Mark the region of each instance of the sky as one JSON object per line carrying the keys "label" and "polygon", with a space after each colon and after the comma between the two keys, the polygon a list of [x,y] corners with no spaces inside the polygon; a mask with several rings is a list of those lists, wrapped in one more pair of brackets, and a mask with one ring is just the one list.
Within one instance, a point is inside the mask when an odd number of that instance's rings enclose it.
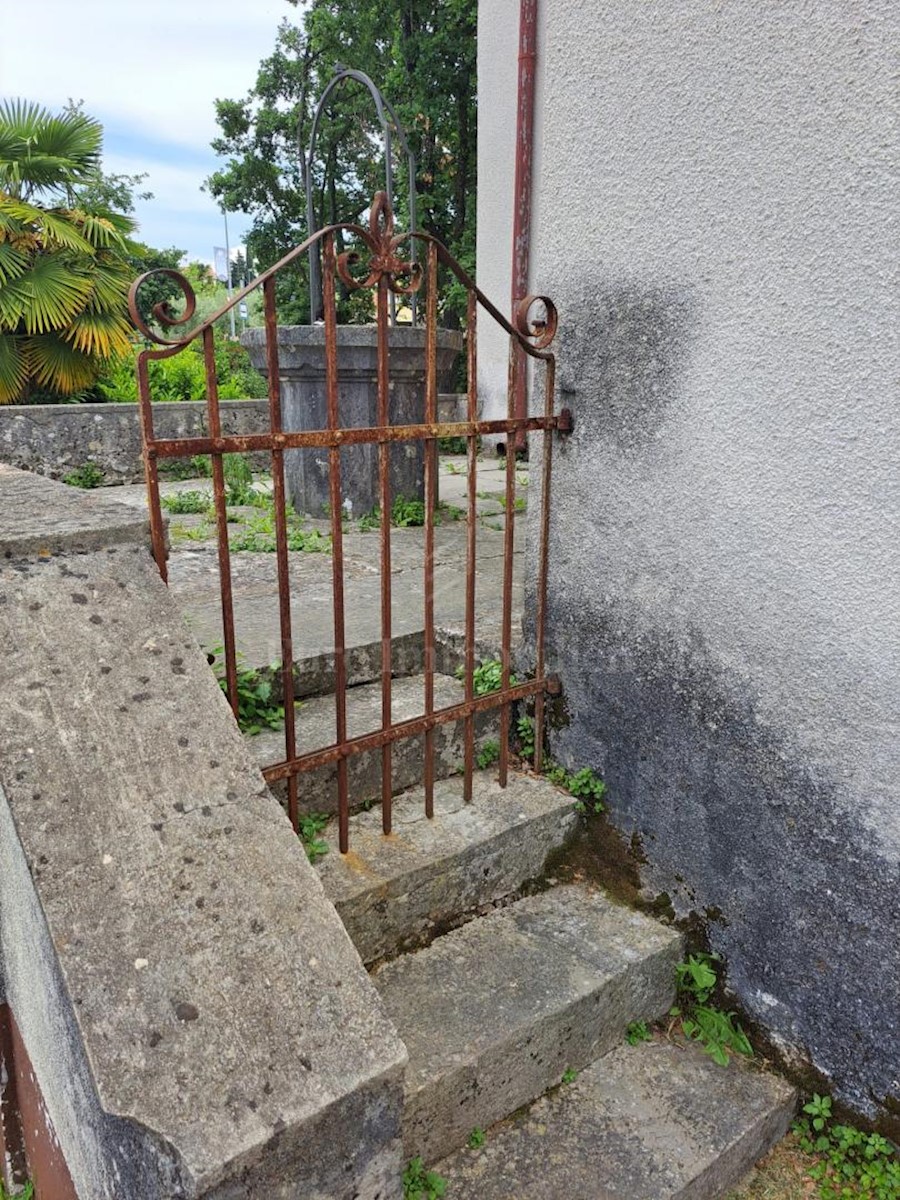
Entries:
{"label": "sky", "polygon": [[[222,163],[209,147],[217,132],[213,103],[216,98],[241,99],[253,85],[260,60],[272,52],[280,19],[298,20],[300,10],[282,0],[156,0],[34,0],[21,4],[4,3],[0,41],[0,99],[23,98],[57,111],[70,99],[83,100],[85,113],[100,121],[104,129],[104,169],[106,173],[149,174],[143,186],[154,193],[153,201],[138,203],[139,239],[158,248],[177,246],[191,259],[213,260],[213,247],[224,245],[224,220],[213,199],[199,190],[204,179]],[[231,249],[240,244],[250,219],[235,213],[227,218]]]}

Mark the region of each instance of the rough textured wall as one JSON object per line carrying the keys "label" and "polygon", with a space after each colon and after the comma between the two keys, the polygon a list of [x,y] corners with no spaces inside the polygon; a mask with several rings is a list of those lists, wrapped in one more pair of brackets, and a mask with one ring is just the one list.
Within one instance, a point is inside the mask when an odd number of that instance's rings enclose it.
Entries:
{"label": "rough textured wall", "polygon": [[[477,284],[503,313],[510,316],[510,305],[516,118],[516,101],[519,0],[493,0],[478,4],[478,189]],[[478,383],[480,407],[484,420],[506,417],[509,338],[491,318],[479,311],[478,340]]]}
{"label": "rough textured wall", "polygon": [[553,747],[566,761],[604,769],[616,822],[643,841],[648,887],[670,894],[678,912],[709,912],[711,942],[728,956],[730,980],[744,1005],[784,1046],[829,1076],[843,1098],[868,1113],[900,1115],[900,736],[900,436],[897,277],[897,57],[900,11],[893,0],[718,4],[689,0],[651,5],[544,0],[534,279],[559,302],[560,400],[575,409],[577,426],[556,475],[549,629],[554,663],[564,678],[572,721]]}
{"label": "rough textured wall", "polygon": [[[103,472],[105,484],[143,481],[140,425],[137,404],[102,404],[77,405],[0,406],[0,462],[59,479],[90,461]],[[169,438],[205,436],[208,431],[206,402],[154,404],[154,428],[157,436]],[[269,431],[268,400],[221,401],[222,428],[225,435],[252,434]],[[265,466],[267,456],[259,456],[261,466]]]}

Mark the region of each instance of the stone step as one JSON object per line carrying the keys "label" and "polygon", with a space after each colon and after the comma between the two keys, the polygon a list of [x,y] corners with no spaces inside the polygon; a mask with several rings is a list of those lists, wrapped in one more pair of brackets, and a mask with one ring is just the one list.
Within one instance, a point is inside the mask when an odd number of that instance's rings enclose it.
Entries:
{"label": "stone step", "polygon": [[622,1040],[630,1021],[656,1019],[670,1007],[674,994],[674,970],[683,950],[679,933],[611,901],[598,891],[579,885],[556,888],[513,903],[438,939],[428,948],[389,963],[372,978],[408,1051],[403,1128],[405,1153],[432,1162],[465,1143],[473,1127],[486,1128],[559,1083],[567,1069],[581,1069]]}
{"label": "stone step", "polygon": [[794,1090],[779,1078],[733,1062],[727,1068],[715,1064],[698,1046],[654,1040],[634,1047],[620,1045],[585,1069],[574,1082],[545,1097],[488,1132],[482,1149],[459,1151],[437,1165],[437,1171],[449,1181],[448,1194],[455,1200],[721,1200],[786,1132],[797,1100]]}
{"label": "stone step", "polygon": [[461,776],[436,782],[433,820],[425,818],[423,789],[419,787],[393,800],[393,834],[383,837],[380,806],[350,818],[350,854],[338,854],[336,821],[322,834],[333,850],[315,865],[328,895],[334,904],[365,963],[370,964],[438,932],[465,914],[514,893],[527,881],[541,875],[548,856],[576,832],[578,821],[571,797],[542,778],[510,771],[506,789],[500,788],[494,771],[475,772],[472,804],[464,804]]}
{"label": "stone step", "polygon": [[[335,696],[319,695],[305,699],[296,705],[296,731],[298,751],[303,753],[333,744],[336,736]],[[329,764],[298,776],[299,805],[302,812],[336,813],[337,803],[337,764]],[[347,729],[351,738],[381,729],[381,683],[377,682],[347,688]],[[351,810],[357,810],[381,795],[381,750],[352,755],[347,759]],[[424,737],[398,739],[393,745],[393,786],[396,793],[412,787],[422,779],[424,771]],[[462,769],[464,754],[464,722],[452,722],[435,727],[435,776],[440,779]],[[395,723],[424,713],[424,675],[418,674],[392,679],[392,712]],[[261,767],[285,759],[284,731],[266,730],[247,739],[252,752]],[[464,685],[449,675],[434,674],[435,708],[441,708],[464,702]],[[475,715],[476,754],[486,742],[498,736],[499,716],[495,711]],[[271,788],[284,803],[287,784],[281,780]]]}

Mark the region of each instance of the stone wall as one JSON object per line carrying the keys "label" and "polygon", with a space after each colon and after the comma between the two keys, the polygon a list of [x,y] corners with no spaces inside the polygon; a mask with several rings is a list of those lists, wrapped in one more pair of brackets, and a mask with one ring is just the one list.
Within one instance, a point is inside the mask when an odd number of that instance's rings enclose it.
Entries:
{"label": "stone wall", "polygon": [[[545,0],[540,45],[534,282],[560,306],[559,400],[574,409],[577,431],[561,448],[555,477],[548,626],[552,664],[562,675],[571,723],[553,737],[553,753],[569,764],[596,766],[608,780],[612,820],[642,848],[644,885],[651,894],[667,894],[678,915],[700,914],[743,1007],[796,1064],[811,1064],[843,1100],[900,1133],[900,637],[900,448],[897,262],[898,97],[895,72],[900,10],[893,1],[713,5],[695,0],[648,6]],[[511,107],[480,71],[480,111]],[[517,2],[490,5],[493,22],[517,20]],[[506,236],[501,226],[479,226],[479,241]],[[482,139],[479,155],[501,153]]]}
{"label": "stone wall", "polygon": [[[73,405],[0,406],[0,462],[59,479],[90,461],[103,473],[105,484],[141,482],[144,477],[141,456],[141,435],[137,405],[105,403]],[[204,437],[208,432],[206,402],[154,403],[154,431],[159,438]],[[269,428],[268,401],[264,400],[221,401],[220,405],[223,434],[228,435],[265,433]]]}
{"label": "stone wall", "polygon": [[[268,791],[200,650],[149,557],[146,518],[103,494],[85,493],[0,465],[0,644],[4,645],[0,716],[0,1000],[9,1004],[42,1097],[42,1112],[81,1200],[257,1200],[265,1196],[327,1196],[336,1200],[399,1200],[402,1162],[399,1134],[405,1052],[351,943],[281,808]],[[3,1099],[9,1080],[0,1077],[0,1120],[10,1119]],[[37,1200],[57,1200],[38,1179]]]}

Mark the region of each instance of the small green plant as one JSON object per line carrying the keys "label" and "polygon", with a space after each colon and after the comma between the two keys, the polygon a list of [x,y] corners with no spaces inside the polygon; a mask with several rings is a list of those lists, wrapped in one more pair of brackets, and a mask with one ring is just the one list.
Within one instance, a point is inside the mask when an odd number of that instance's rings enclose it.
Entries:
{"label": "small green plant", "polygon": [[465,515],[465,511],[460,507],[441,501],[435,514],[435,524],[442,524],[443,517],[452,522],[456,522],[462,520]]}
{"label": "small green plant", "polygon": [[467,1140],[467,1144],[470,1149],[479,1149],[485,1144],[486,1138],[485,1131],[479,1127],[475,1127],[471,1131]]}
{"label": "small green plant", "polygon": [[455,476],[459,476],[466,473],[466,468],[462,467],[451,461],[448,461],[443,464],[446,471],[450,474]]}
{"label": "small green plant", "polygon": [[199,473],[193,465],[193,461],[180,458],[158,461],[158,474],[161,479],[177,481],[182,481],[195,478]]}
{"label": "small green plant", "polygon": [[[277,544],[274,506],[270,504],[264,512],[257,516],[250,517],[245,526],[236,532],[230,543],[230,547],[233,552],[275,553]],[[287,550],[314,553],[330,553],[332,548],[331,534],[322,534],[318,529],[304,530],[297,515],[289,511],[286,523]]]}
{"label": "small green plant", "polygon": [[253,475],[249,464],[244,456],[240,454],[224,454],[223,459],[223,471],[228,503],[235,506],[253,504],[257,494],[253,486]]}
{"label": "small green plant", "polygon": [[423,501],[399,496],[393,502],[391,513],[391,520],[393,525],[401,528],[422,526],[425,522],[425,506]]}
{"label": "small green plant", "polygon": [[[518,513],[520,512],[524,512],[526,508],[526,502],[524,498],[520,497],[514,499],[514,511]],[[498,497],[498,502],[505,511],[507,504],[506,495]]]}
{"label": "small green plant", "polygon": [[568,1085],[574,1082],[578,1076],[578,1071],[570,1067],[565,1070],[562,1076],[561,1082]]}
{"label": "small green plant", "polygon": [[[502,664],[499,660],[489,659],[475,667],[473,674],[473,690],[476,697],[488,694],[500,689],[502,681]],[[465,667],[460,665],[455,672],[456,678],[461,681],[465,681]],[[518,678],[511,672],[509,682],[511,687],[518,683]]]}
{"label": "small green plant", "polygon": [[98,487],[103,483],[104,477],[103,471],[93,462],[89,461],[63,477],[63,482],[71,486],[86,489],[93,489]]}
{"label": "small green plant", "polygon": [[551,759],[546,759],[543,774],[553,783],[568,790],[576,798],[575,811],[585,816],[601,814],[604,810],[603,798],[606,792],[605,782],[597,776],[592,768],[584,767],[573,773]]}
{"label": "small green plant", "polygon": [[652,1035],[646,1022],[642,1021],[634,1021],[629,1024],[626,1031],[625,1040],[630,1046],[635,1046],[645,1041],[652,1040]]}
{"label": "small green plant", "polygon": [[500,756],[500,747],[499,742],[494,740],[485,742],[476,755],[476,763],[479,769],[485,770],[488,769],[498,761]]}
{"label": "small green plant", "polygon": [[523,714],[517,719],[516,728],[521,756],[526,759],[533,759],[535,752],[535,723],[533,718]]}
{"label": "small green plant", "polygon": [[0,1178],[0,1200],[33,1200],[34,1194],[34,1189],[32,1181],[27,1181],[19,1190],[11,1192],[5,1189],[2,1178]]}
{"label": "small green plant", "polygon": [[[284,720],[284,707],[273,700],[273,682],[270,675],[251,668],[242,667],[239,659],[237,672],[238,722],[241,731],[252,736],[261,732],[263,728],[277,730],[282,727]],[[223,647],[217,646],[206,653],[223,693],[227,694],[227,682]],[[278,669],[273,664],[272,671]]]}
{"label": "small green plant", "polygon": [[802,1150],[816,1158],[807,1173],[817,1182],[819,1200],[895,1200],[900,1194],[900,1158],[889,1142],[877,1133],[865,1133],[857,1128],[834,1122],[831,1097],[815,1094],[801,1109],[804,1115],[794,1122],[793,1129]]}
{"label": "small green plant", "polygon": [[194,455],[190,460],[193,471],[197,477],[208,478],[212,477],[212,467],[210,455]]}
{"label": "small green plant", "polygon": [[173,543],[178,544],[186,541],[195,542],[208,541],[213,535],[212,531],[205,522],[192,527],[175,522],[170,527],[170,532]]}
{"label": "small green plant", "polygon": [[168,512],[180,515],[203,513],[207,513],[211,505],[212,497],[210,493],[196,490],[185,490],[167,495],[161,497],[161,505]]}
{"label": "small green plant", "polygon": [[447,1181],[434,1171],[426,1170],[421,1156],[411,1160],[404,1171],[402,1179],[404,1200],[440,1200],[445,1195],[447,1188]]}
{"label": "small green plant", "polygon": [[680,1019],[682,1030],[689,1039],[697,1041],[719,1065],[728,1065],[730,1051],[751,1057],[753,1052],[748,1039],[733,1013],[723,1011],[707,1003],[718,982],[716,965],[722,961],[719,954],[696,953],[676,966],[676,979],[679,1003],[670,1010],[670,1016]]}
{"label": "small green plant", "polygon": [[303,844],[310,862],[314,863],[329,852],[328,842],[318,837],[328,824],[328,816],[318,812],[299,816],[299,835]]}

